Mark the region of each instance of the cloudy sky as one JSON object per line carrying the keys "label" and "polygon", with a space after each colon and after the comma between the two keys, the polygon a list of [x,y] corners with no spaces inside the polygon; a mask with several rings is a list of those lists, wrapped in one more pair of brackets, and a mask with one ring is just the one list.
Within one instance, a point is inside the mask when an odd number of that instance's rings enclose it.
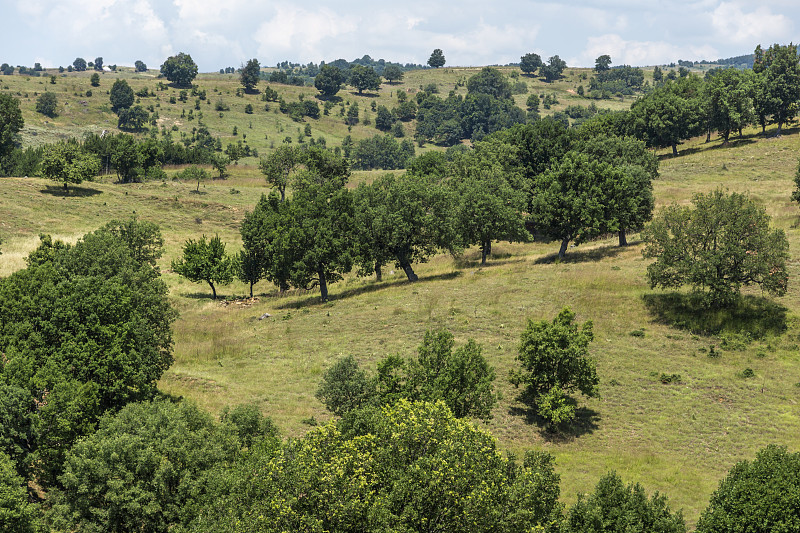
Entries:
{"label": "cloudy sky", "polygon": [[156,69],[168,56],[181,51],[190,53],[203,72],[241,64],[254,56],[266,67],[283,60],[303,63],[342,58],[350,60],[365,55],[400,62],[425,63],[434,47],[444,50],[448,66],[515,63],[523,53],[538,52],[544,59],[557,54],[571,66],[593,66],[597,55],[610,54],[614,64],[650,65],[686,59],[715,59],[750,53],[757,44],[799,42],[800,4],[797,0],[762,0],[758,2],[735,0],[573,0],[561,3],[518,0],[464,0],[447,2],[439,0],[357,0],[285,2],[244,0],[0,0],[0,62],[22,65],[66,66],[79,56],[89,61],[101,55],[107,64],[132,65],[137,58]]}

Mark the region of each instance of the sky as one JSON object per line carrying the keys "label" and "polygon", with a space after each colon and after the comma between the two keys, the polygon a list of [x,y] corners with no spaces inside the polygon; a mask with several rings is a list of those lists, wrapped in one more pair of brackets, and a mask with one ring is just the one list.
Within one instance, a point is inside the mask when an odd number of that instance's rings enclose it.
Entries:
{"label": "sky", "polygon": [[0,63],[31,66],[37,61],[46,67],[69,66],[77,56],[90,61],[100,55],[106,64],[132,66],[137,59],[156,69],[168,57],[179,52],[190,53],[202,73],[230,66],[238,67],[253,57],[266,67],[284,60],[301,63],[360,58],[364,55],[401,63],[425,63],[435,47],[443,50],[448,66],[476,66],[517,62],[524,53],[534,52],[546,59],[557,54],[571,66],[593,66],[597,56],[609,53],[614,65],[646,66],[687,60],[716,59],[751,53],[757,44],[800,42],[800,3],[795,0],[697,0],[690,2],[671,0],[573,0],[564,3],[521,0],[462,0],[458,2],[435,0],[356,0],[285,2],[243,0],[0,0]]}

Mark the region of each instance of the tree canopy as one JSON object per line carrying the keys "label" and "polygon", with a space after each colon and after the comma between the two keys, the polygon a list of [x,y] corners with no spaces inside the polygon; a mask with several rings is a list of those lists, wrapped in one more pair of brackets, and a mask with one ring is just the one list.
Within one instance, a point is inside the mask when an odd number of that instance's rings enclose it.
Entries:
{"label": "tree canopy", "polygon": [[62,182],[66,191],[69,183],[79,184],[96,176],[100,170],[100,160],[93,154],[87,152],[74,141],[64,141],[49,146],[43,155],[40,163],[42,176],[52,180]]}
{"label": "tree canopy", "polygon": [[24,126],[24,122],[18,99],[6,93],[0,93],[0,169],[2,169],[2,165],[5,158],[13,151],[18,141],[18,134]]}
{"label": "tree canopy", "polygon": [[193,282],[206,281],[212,290],[212,299],[217,299],[216,284],[228,284],[234,279],[235,265],[233,259],[225,253],[225,246],[217,234],[207,241],[204,234],[199,240],[188,239],[184,244],[182,257],[172,262],[172,270]]}
{"label": "tree canopy", "polygon": [[324,97],[331,97],[336,95],[345,79],[344,75],[340,69],[331,65],[323,65],[315,78],[314,83],[315,88],[317,88]]}
{"label": "tree canopy", "polygon": [[368,67],[360,65],[354,65],[350,70],[348,83],[358,90],[358,94],[362,94],[364,90],[380,90],[381,78],[372,67]]}
{"label": "tree canopy", "polygon": [[611,63],[611,58],[609,54],[604,54],[600,56],[595,60],[595,65],[594,70],[599,73],[609,70]]}
{"label": "tree canopy", "polygon": [[782,295],[786,292],[788,279],[786,263],[788,259],[788,244],[784,231],[769,229],[770,218],[763,208],[743,194],[726,192],[718,189],[710,193],[694,195],[692,207],[673,205],[665,208],[641,234],[646,243],[643,251],[644,257],[657,259],[647,267],[647,276],[651,287],[673,288],[689,285],[705,296],[709,304],[720,307],[736,300],[742,286],[754,284],[771,294]]}
{"label": "tree canopy", "polygon": [[174,56],[171,56],[161,65],[160,70],[161,75],[165,77],[171,82],[180,87],[189,87],[199,71],[197,66],[191,57],[191,55],[181,52]]}
{"label": "tree canopy", "polygon": [[758,45],[755,51],[753,70],[756,74],[762,74],[764,80],[762,97],[765,101],[763,107],[766,114],[772,115],[772,121],[778,124],[777,136],[781,134],[782,126],[797,114],[797,105],[800,100],[800,92],[798,88],[800,84],[800,65],[797,54],[797,45],[792,44],[784,45],[775,44],[765,51]]}
{"label": "tree canopy", "polygon": [[520,62],[520,68],[522,72],[528,75],[535,75],[537,70],[543,66],[542,57],[535,53],[527,53],[521,57]]}
{"label": "tree canopy", "polygon": [[433,51],[427,62],[430,67],[435,68],[443,67],[446,61],[442,50],[437,48],[433,50]]}
{"label": "tree canopy", "polygon": [[133,104],[135,100],[134,92],[126,80],[122,79],[117,79],[113,84],[110,91],[110,99],[113,111],[119,114],[121,110],[130,108]]}
{"label": "tree canopy", "polygon": [[247,92],[251,92],[254,91],[260,79],[260,62],[255,58],[248,60],[247,64],[241,68],[240,79],[242,85]]}

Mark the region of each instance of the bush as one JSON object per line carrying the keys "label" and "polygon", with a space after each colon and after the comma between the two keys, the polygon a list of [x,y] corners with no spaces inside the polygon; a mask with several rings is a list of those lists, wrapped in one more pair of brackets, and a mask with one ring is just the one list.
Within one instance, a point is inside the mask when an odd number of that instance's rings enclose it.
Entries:
{"label": "bush", "polygon": [[770,445],[757,453],[756,458],[752,462],[744,461],[737,463],[720,483],[716,491],[712,494],[708,507],[702,512],[696,528],[697,533],[710,533],[725,532],[740,533],[760,531],[779,532],[789,532],[800,531],[800,508],[798,504],[798,494],[800,494],[800,453],[788,453],[785,447]]}
{"label": "bush", "polygon": [[366,373],[360,369],[356,360],[351,354],[338,361],[324,373],[322,382],[315,396],[322,402],[329,411],[338,416],[342,416],[351,411],[359,408],[371,401],[375,396],[375,383],[367,377]]}
{"label": "bush", "polygon": [[58,115],[57,111],[58,105],[57,97],[54,93],[44,92],[38,96],[36,103],[36,111],[50,118],[54,118]]}

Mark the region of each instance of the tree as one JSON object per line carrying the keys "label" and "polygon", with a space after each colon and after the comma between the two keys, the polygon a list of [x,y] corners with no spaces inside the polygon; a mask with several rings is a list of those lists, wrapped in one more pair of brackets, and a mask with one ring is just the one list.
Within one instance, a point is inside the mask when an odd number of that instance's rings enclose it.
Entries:
{"label": "tree", "polygon": [[102,71],[103,69],[103,58],[101,57],[97,57],[94,62],[94,64],[93,68],[98,71]]}
{"label": "tree", "polygon": [[544,65],[541,58],[538,54],[534,53],[527,53],[521,57],[520,62],[520,70],[527,75],[531,76],[535,75],[536,71]]}
{"label": "tree", "polygon": [[260,79],[260,62],[254,58],[247,61],[247,64],[240,69],[240,81],[246,92],[253,92],[257,85]]}
{"label": "tree", "polygon": [[496,68],[488,67],[484,67],[479,73],[470,77],[467,82],[468,94],[483,94],[500,99],[507,99],[511,98],[511,86],[505,75]]}
{"label": "tree", "polygon": [[556,55],[549,58],[547,64],[541,67],[540,72],[544,77],[547,82],[552,82],[560,78],[564,70],[567,66],[566,62],[561,59],[558,55]]}
{"label": "tree", "polygon": [[175,403],[163,400],[128,405],[115,415],[103,418],[98,431],[79,442],[67,455],[62,480],[63,487],[55,498],[57,503],[51,517],[58,526],[86,531],[166,531],[188,524],[202,509],[199,500],[213,467],[233,461],[242,446],[231,424],[216,425],[209,415],[187,400]]}
{"label": "tree", "polygon": [[45,92],[39,95],[36,101],[36,111],[50,118],[55,118],[58,113],[58,101],[55,93]]}
{"label": "tree", "polygon": [[376,128],[382,131],[389,131],[394,123],[395,122],[395,118],[391,112],[384,106],[382,105],[377,108],[377,112],[375,120],[375,124]]}
{"label": "tree", "polygon": [[359,107],[357,102],[354,102],[347,110],[345,122],[348,126],[356,125],[359,121]]}
{"label": "tree", "polygon": [[305,162],[305,153],[301,148],[297,148],[287,145],[281,145],[273,152],[266,157],[262,157],[259,162],[259,167],[267,182],[279,191],[281,203],[285,200],[285,193],[289,180],[290,175],[302,164]]}
{"label": "tree", "polygon": [[172,262],[172,270],[193,282],[199,282],[206,281],[212,290],[212,299],[216,299],[217,295],[215,284],[227,284],[232,281],[235,271],[235,265],[233,259],[225,254],[225,246],[217,234],[207,242],[204,234],[200,240],[187,239],[183,247],[183,257]]}
{"label": "tree", "polygon": [[658,66],[655,66],[653,70],[653,81],[657,83],[663,81],[663,73],[662,69]]}
{"label": "tree", "polygon": [[740,131],[755,120],[752,97],[753,87],[751,76],[744,71],[736,69],[723,69],[708,77],[704,85],[704,90],[709,111],[708,124],[709,131],[716,129],[723,138],[724,143],[728,142],[731,131]]}
{"label": "tree", "polygon": [[84,58],[79,57],[75,59],[73,63],[73,67],[75,71],[80,72],[85,71],[87,68],[87,64]]}
{"label": "tree", "polygon": [[[651,533],[686,533],[686,528],[681,511],[672,513],[665,496],[655,492],[649,500],[646,493],[639,483],[625,485],[617,472],[610,472],[600,478],[593,493],[579,495],[578,500],[569,510],[564,533],[615,533],[625,531],[639,531]],[[724,531],[721,528],[713,531]]]}
{"label": "tree", "polygon": [[382,75],[390,84],[393,84],[402,81],[404,77],[404,73],[402,69],[398,66],[394,65],[389,65],[384,68]]}
{"label": "tree", "polygon": [[[587,321],[581,326],[573,321],[576,315],[568,308],[563,308],[550,324],[547,320],[537,321],[529,320],[526,328],[522,335],[520,349],[516,360],[520,362],[523,369],[511,372],[511,381],[515,386],[524,385],[525,389],[522,394],[522,399],[534,407],[540,415],[547,415],[553,412],[542,412],[542,401],[551,400],[555,393],[562,398],[572,392],[577,390],[589,397],[595,396],[599,382],[594,361],[588,357],[588,345],[593,339],[592,321]],[[559,413],[561,421],[571,420],[574,416],[574,402],[570,402],[567,414]],[[553,416],[544,416],[553,421]]]}
{"label": "tree", "polygon": [[122,109],[119,111],[118,126],[120,130],[141,131],[149,119],[149,113],[140,104],[127,109]]}
{"label": "tree", "polygon": [[797,105],[800,100],[800,65],[797,54],[797,45],[791,44],[783,46],[775,44],[764,52],[759,44],[755,51],[753,71],[758,74],[763,73],[766,103],[765,108],[766,112],[772,116],[772,121],[778,124],[777,136],[781,135],[782,125],[792,119],[797,113]]}
{"label": "tree", "polygon": [[785,447],[770,445],[758,452],[754,461],[739,461],[729,472],[711,496],[708,507],[701,513],[696,530],[699,533],[725,532],[742,533],[753,531],[800,531],[800,515],[797,504],[797,495],[800,490],[800,453],[789,453]]}
{"label": "tree", "polygon": [[40,164],[42,176],[51,180],[63,182],[64,189],[67,190],[69,183],[78,184],[97,175],[100,169],[100,160],[93,154],[87,153],[75,142],[61,142],[49,146],[44,153]]}
{"label": "tree", "polygon": [[179,87],[189,87],[192,81],[196,76],[198,72],[197,66],[189,54],[181,52],[174,56],[170,56],[160,67],[160,73],[170,81]]}
{"label": "tree", "polygon": [[114,137],[110,149],[110,163],[115,168],[119,181],[123,183],[129,183],[135,180],[140,173],[144,162],[144,154],[141,150],[134,136],[130,135],[119,135]]}
{"label": "tree", "polygon": [[319,387],[315,394],[316,398],[333,414],[340,417],[367,404],[375,399],[376,393],[374,381],[369,379],[364,371],[360,369],[356,360],[351,354],[340,359],[325,371]]}
{"label": "tree", "polygon": [[341,70],[337,67],[330,65],[323,65],[314,80],[314,86],[318,89],[322,96],[329,98],[335,96],[340,89],[341,85],[344,81],[344,76]]}
{"label": "tree", "polygon": [[144,62],[140,60],[136,60],[135,63],[135,72],[144,72],[148,71],[147,66]]}
{"label": "tree", "polygon": [[[285,221],[288,217],[288,205],[281,201],[273,189],[269,196],[263,195],[252,212],[246,213],[240,229],[244,250],[248,257],[248,261],[259,261],[261,278],[267,279],[278,285],[281,291],[285,291],[289,289],[290,268],[293,262],[293,255],[283,252],[287,250],[281,242],[290,236],[283,230]],[[253,271],[258,270],[258,265],[250,263],[246,266]]]}
{"label": "tree", "polygon": [[663,210],[641,234],[646,243],[643,253],[644,257],[657,259],[647,267],[647,276],[651,287],[676,288],[687,284],[703,295],[710,305],[720,307],[735,301],[742,286],[755,284],[768,293],[780,296],[786,293],[788,277],[786,266],[788,258],[788,243],[783,230],[770,230],[769,225],[770,219],[765,210],[747,196],[718,189],[708,194],[698,194],[692,199],[693,207],[672,205]]}
{"label": "tree", "polygon": [[609,211],[610,197],[610,188],[614,182],[625,178],[622,170],[607,163],[590,158],[586,155],[571,151],[550,169],[534,179],[531,194],[531,212],[530,219],[536,231],[552,239],[561,241],[561,246],[558,253],[559,259],[563,259],[571,240],[578,244],[607,232],[618,230]]}
{"label": "tree", "polygon": [[95,73],[93,73],[90,78],[90,82],[91,86],[95,87],[99,87],[100,83],[100,79],[99,74]]}
{"label": "tree", "polygon": [[125,79],[116,79],[113,84],[110,91],[110,101],[112,106],[112,110],[117,113],[121,110],[130,108],[133,105],[135,98],[133,90]]}
{"label": "tree", "polygon": [[611,59],[610,55],[605,54],[600,56],[596,59],[595,64],[594,70],[599,73],[609,70],[611,63]]}
{"label": "tree", "polygon": [[199,193],[199,186],[201,181],[206,181],[209,177],[208,172],[204,168],[192,165],[175,175],[177,178],[188,181],[197,181],[197,186],[195,192]]}
{"label": "tree", "polygon": [[437,68],[441,67],[445,65],[445,57],[442,50],[437,48],[433,50],[433,51],[427,62],[429,66],[433,68]]}
{"label": "tree", "polygon": [[349,84],[358,90],[358,95],[362,94],[364,90],[380,90],[381,79],[372,67],[367,67],[360,65],[355,65],[350,69],[349,80]]}
{"label": "tree", "polygon": [[14,471],[14,462],[0,449],[0,530],[9,533],[36,533],[41,530],[38,516],[40,512],[35,505],[29,503],[25,480]]}
{"label": "tree", "polygon": [[6,93],[0,93],[0,170],[4,160],[14,149],[18,142],[18,135],[24,126],[24,122],[18,99]]}

